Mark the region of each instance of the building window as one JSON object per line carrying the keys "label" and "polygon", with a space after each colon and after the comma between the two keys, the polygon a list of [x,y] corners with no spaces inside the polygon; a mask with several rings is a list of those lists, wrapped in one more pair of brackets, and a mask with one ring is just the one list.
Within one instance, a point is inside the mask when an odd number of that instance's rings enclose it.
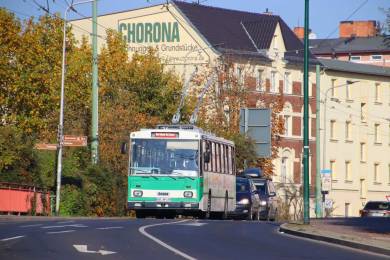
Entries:
{"label": "building window", "polygon": [[263,70],[259,70],[261,69],[257,70],[256,81],[256,90],[259,91],[265,91],[265,85],[262,78],[263,74]]}
{"label": "building window", "polygon": [[350,56],[350,61],[360,61],[361,60],[361,56]]}
{"label": "building window", "polygon": [[360,161],[362,162],[366,162],[366,144],[364,143],[360,143]]}
{"label": "building window", "polygon": [[360,182],[360,198],[366,198],[366,183],[365,179],[361,179]]}
{"label": "building window", "polygon": [[291,94],[291,73],[289,72],[285,72],[284,77],[284,93]]}
{"label": "building window", "polygon": [[350,215],[350,203],[345,203],[345,217],[349,217]]}
{"label": "building window", "polygon": [[361,103],[361,111],[360,109],[361,115],[361,120],[362,122],[366,122],[367,118],[367,107],[366,103]]}
{"label": "building window", "polygon": [[346,181],[350,181],[351,179],[351,162],[349,161],[345,161],[345,179]]}
{"label": "building window", "polygon": [[380,143],[380,124],[375,124],[374,129],[374,142],[376,143]]}
{"label": "building window", "polygon": [[390,164],[388,164],[388,182],[390,185]]}
{"label": "building window", "polygon": [[332,79],[331,82],[331,97],[335,98],[337,93],[336,92],[336,79]]}
{"label": "building window", "polygon": [[336,138],[336,122],[335,120],[331,120],[330,123],[330,138],[331,140],[335,140]]}
{"label": "building window", "polygon": [[382,55],[371,55],[371,60],[377,61],[381,61],[382,59]]}
{"label": "building window", "polygon": [[291,116],[285,115],[284,118],[284,131],[285,129],[284,134],[286,136],[290,136],[291,128]]}
{"label": "building window", "polygon": [[336,166],[336,162],[335,160],[331,160],[330,163],[330,167],[332,178],[332,179],[336,179],[337,177]]}
{"label": "building window", "polygon": [[242,68],[238,68],[237,71],[238,82],[241,86],[243,83],[243,72]]}
{"label": "building window", "polygon": [[379,182],[380,174],[380,165],[379,163],[375,163],[374,166],[374,182],[377,183]]}
{"label": "building window", "polygon": [[375,86],[375,101],[376,103],[380,103],[381,101],[381,87],[379,83],[376,83]]}
{"label": "building window", "polygon": [[276,83],[277,85],[276,73],[277,72],[273,71],[271,73],[271,87],[270,92],[276,93],[277,91],[277,87]]}
{"label": "building window", "polygon": [[345,87],[346,91],[346,100],[352,100],[352,95],[351,90],[352,92],[351,87],[352,83],[351,81],[347,81],[346,84],[346,89]]}
{"label": "building window", "polygon": [[352,140],[351,137],[351,123],[350,121],[346,121],[345,128],[345,137],[346,141],[350,141]]}
{"label": "building window", "polygon": [[280,182],[282,183],[286,183],[287,181],[287,162],[288,158],[286,157],[282,157],[281,162],[281,171]]}

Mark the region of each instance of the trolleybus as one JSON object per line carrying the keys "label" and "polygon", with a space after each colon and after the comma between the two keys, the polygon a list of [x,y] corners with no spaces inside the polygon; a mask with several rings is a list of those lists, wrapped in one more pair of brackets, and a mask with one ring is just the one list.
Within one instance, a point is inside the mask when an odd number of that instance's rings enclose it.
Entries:
{"label": "trolleybus", "polygon": [[161,125],[154,129],[144,129],[130,133],[128,183],[128,209],[135,210],[137,218],[148,216],[165,217],[172,218],[179,214],[206,218],[211,216],[226,217],[230,211],[234,211],[236,202],[235,171],[235,150],[234,143],[206,132],[201,129],[191,125]]}

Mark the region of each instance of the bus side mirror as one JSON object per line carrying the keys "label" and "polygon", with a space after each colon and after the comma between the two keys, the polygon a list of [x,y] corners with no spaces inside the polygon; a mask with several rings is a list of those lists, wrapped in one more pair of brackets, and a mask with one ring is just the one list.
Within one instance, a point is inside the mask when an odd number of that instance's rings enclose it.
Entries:
{"label": "bus side mirror", "polygon": [[127,142],[122,142],[121,145],[121,154],[127,154]]}
{"label": "bus side mirror", "polygon": [[205,151],[204,154],[204,161],[205,163],[209,163],[210,161],[210,151]]}

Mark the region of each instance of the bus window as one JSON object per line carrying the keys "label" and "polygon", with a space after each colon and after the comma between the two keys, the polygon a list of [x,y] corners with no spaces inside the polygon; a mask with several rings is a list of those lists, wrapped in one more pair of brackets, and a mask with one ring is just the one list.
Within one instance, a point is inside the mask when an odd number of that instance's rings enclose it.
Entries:
{"label": "bus window", "polygon": [[235,164],[236,166],[235,157],[235,148],[233,147],[231,147],[231,153],[232,167],[233,165],[232,170],[232,174],[236,175],[236,169]]}
{"label": "bus window", "polygon": [[221,159],[221,173],[225,173],[225,160],[224,145],[222,144],[220,145],[221,157],[220,155]]}
{"label": "bus window", "polygon": [[211,151],[212,150],[211,152],[212,154],[211,158],[212,168],[212,172],[216,172],[217,167],[216,164],[216,149],[215,144],[213,141],[211,147],[212,147]]}
{"label": "bus window", "polygon": [[205,164],[207,172],[208,171],[212,171],[212,147],[210,142],[208,141],[204,141],[205,145],[204,152],[208,151],[210,155],[209,156],[209,162],[206,164]]}
{"label": "bus window", "polygon": [[207,163],[204,162],[203,155],[206,152],[207,148],[207,144],[205,140],[203,140],[202,143],[202,153],[201,157],[202,155],[203,169],[205,171],[209,171],[209,167],[210,161]]}
{"label": "bus window", "polygon": [[230,172],[228,173],[233,174],[234,174],[234,167],[233,162],[234,158],[232,157],[233,153],[233,148],[231,147],[229,147],[228,160],[229,160],[230,170],[229,168]]}
{"label": "bus window", "polygon": [[216,148],[216,172],[220,173],[221,171],[220,156],[220,146],[219,144],[215,144]]}
{"label": "bus window", "polygon": [[229,174],[230,165],[229,164],[228,158],[229,150],[228,151],[229,146],[226,145],[225,148],[225,155],[226,169],[226,173]]}

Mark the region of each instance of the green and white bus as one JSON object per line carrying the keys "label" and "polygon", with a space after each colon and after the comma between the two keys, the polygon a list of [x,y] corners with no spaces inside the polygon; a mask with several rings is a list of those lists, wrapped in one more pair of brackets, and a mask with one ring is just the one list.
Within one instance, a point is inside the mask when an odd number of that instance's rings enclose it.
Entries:
{"label": "green and white bus", "polygon": [[191,125],[161,125],[154,129],[144,129],[130,134],[129,168],[128,175],[128,209],[135,210],[137,218],[142,218],[146,216],[167,217],[173,218],[177,215],[190,215],[198,217],[208,217],[213,216],[226,217],[230,211],[234,211],[236,202],[235,181],[235,148],[233,142],[216,136]]}

